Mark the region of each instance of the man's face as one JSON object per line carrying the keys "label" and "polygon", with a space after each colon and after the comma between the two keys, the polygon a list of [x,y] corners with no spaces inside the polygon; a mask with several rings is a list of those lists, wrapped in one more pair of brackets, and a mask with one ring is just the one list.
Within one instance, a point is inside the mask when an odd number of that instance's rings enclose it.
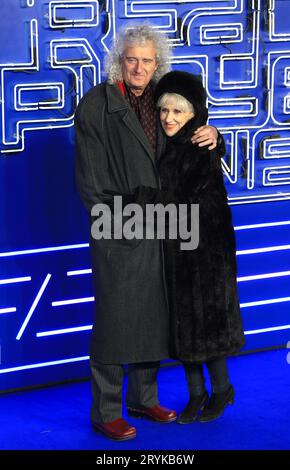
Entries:
{"label": "man's face", "polygon": [[158,66],[156,59],[156,49],[154,43],[151,41],[146,41],[144,45],[135,45],[126,47],[121,61],[122,73],[123,79],[134,94],[141,95],[153,76]]}

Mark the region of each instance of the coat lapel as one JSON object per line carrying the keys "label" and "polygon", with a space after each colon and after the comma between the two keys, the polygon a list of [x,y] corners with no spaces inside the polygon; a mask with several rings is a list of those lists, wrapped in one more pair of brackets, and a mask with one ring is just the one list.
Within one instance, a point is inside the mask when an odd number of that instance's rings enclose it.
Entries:
{"label": "coat lapel", "polygon": [[155,166],[155,160],[154,153],[149,143],[147,136],[146,136],[142,127],[138,119],[133,110],[129,109],[128,110],[122,117],[123,120],[127,127],[133,132],[136,137],[140,142],[146,151],[146,152],[154,164]]}
{"label": "coat lapel", "polygon": [[166,147],[166,137],[162,129],[159,120],[157,126],[157,140],[156,157],[157,162],[165,151]]}
{"label": "coat lapel", "polygon": [[107,92],[108,108],[109,113],[119,112],[123,112],[121,117],[124,123],[128,128],[136,137],[140,142],[154,165],[155,167],[155,158],[154,153],[150,145],[146,135],[137,117],[119,90],[115,85],[111,85],[107,84],[106,88]]}

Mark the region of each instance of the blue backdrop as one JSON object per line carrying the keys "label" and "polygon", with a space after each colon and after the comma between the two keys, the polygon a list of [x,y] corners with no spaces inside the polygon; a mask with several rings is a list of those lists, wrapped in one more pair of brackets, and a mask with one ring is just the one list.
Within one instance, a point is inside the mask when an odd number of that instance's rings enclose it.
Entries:
{"label": "blue backdrop", "polygon": [[73,163],[74,141],[73,126],[74,110],[81,96],[92,86],[103,80],[103,60],[118,29],[130,20],[134,22],[147,19],[168,36],[173,45],[172,67],[200,74],[207,89],[210,123],[222,130],[227,146],[227,154],[222,163],[236,230],[240,298],[247,342],[245,350],[285,345],[290,337],[289,303],[290,299],[290,219],[289,212],[290,184],[290,0],[191,0],[180,2],[169,0],[50,0],[0,0],[1,78],[0,206],[1,216],[0,249],[0,386],[2,390],[88,375],[88,348],[93,312],[93,296],[88,245],[89,224],[75,188]]}

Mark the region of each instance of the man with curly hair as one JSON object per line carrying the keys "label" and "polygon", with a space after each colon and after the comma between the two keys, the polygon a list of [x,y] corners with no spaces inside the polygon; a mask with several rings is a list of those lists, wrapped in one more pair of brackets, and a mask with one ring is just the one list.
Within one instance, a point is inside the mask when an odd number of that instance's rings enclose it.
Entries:
{"label": "man with curly hair", "polygon": [[[95,315],[90,354],[90,363],[92,375],[92,397],[91,420],[94,427],[108,437],[115,440],[124,440],[136,437],[136,429],[123,418],[122,407],[122,395],[124,375],[124,365],[128,365],[128,385],[126,397],[126,404],[129,415],[149,418],[157,422],[170,423],[176,419],[176,412],[160,405],[158,400],[157,373],[161,360],[169,358],[169,317],[161,239],[128,240],[124,239],[96,239],[91,236],[90,244],[95,292]],[[160,127],[154,99],[154,85],[169,69],[170,48],[166,36],[147,24],[130,26],[119,34],[106,60],[107,81],[96,86],[86,93],[78,105],[75,118],[76,142],[76,179],[81,198],[90,214],[94,205],[108,202],[108,190],[118,194],[131,194],[138,185],[159,188],[160,184],[156,163],[164,149],[165,139]],[[192,138],[202,146],[216,147],[219,134],[213,126],[203,126]]]}

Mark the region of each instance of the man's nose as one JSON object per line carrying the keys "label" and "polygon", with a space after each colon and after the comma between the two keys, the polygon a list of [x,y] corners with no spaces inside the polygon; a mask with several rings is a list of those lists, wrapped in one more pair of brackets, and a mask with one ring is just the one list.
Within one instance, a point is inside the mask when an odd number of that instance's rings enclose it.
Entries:
{"label": "man's nose", "polygon": [[136,64],[135,71],[139,73],[142,71],[142,61],[137,61]]}

